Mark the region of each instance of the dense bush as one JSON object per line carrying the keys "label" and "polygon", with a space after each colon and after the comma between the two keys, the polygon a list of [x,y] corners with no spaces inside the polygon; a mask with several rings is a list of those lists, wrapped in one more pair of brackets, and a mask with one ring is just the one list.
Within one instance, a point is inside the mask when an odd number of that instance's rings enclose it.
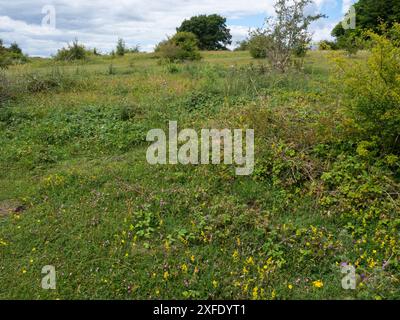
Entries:
{"label": "dense bush", "polygon": [[255,58],[265,58],[267,57],[267,53],[268,41],[270,40],[267,35],[265,31],[261,30],[257,30],[250,33],[250,37],[248,41],[248,48],[252,57]]}
{"label": "dense bush", "polygon": [[179,32],[171,38],[162,42],[157,46],[156,51],[158,57],[162,58],[171,62],[176,61],[194,60],[198,60],[201,58],[198,46],[198,41],[196,37],[193,33],[187,32]]}
{"label": "dense bush", "polygon": [[8,67],[9,65],[26,63],[28,59],[27,58],[22,52],[22,51],[19,47],[15,42],[11,44],[9,48],[6,48],[3,44],[2,40],[0,38],[0,69],[4,68],[3,69]]}
{"label": "dense bush", "polygon": [[338,44],[335,42],[333,41],[323,40],[319,42],[318,46],[319,50],[323,51],[330,50],[337,50],[338,48]]}
{"label": "dense bush", "polygon": [[87,55],[87,52],[84,46],[84,45],[79,44],[77,39],[75,40],[74,40],[72,44],[68,44],[67,48],[63,48],[59,50],[58,51],[55,57],[56,60],[66,61],[81,60],[85,59]]}
{"label": "dense bush", "polygon": [[400,137],[400,40],[393,40],[395,34],[400,35],[400,24],[395,24],[389,33],[392,37],[392,39],[385,35],[379,35],[371,31],[365,33],[371,44],[371,53],[368,57],[367,64],[363,61],[351,61],[343,59],[339,59],[341,87],[346,94],[345,99],[349,114],[355,126],[362,136],[368,139],[375,139],[379,145],[390,149],[398,154],[400,153],[399,141]]}

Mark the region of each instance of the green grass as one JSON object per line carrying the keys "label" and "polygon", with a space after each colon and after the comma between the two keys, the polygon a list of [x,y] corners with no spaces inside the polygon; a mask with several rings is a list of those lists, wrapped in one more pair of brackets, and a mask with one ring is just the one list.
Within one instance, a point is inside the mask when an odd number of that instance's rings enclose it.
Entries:
{"label": "green grass", "polygon": [[[316,190],[322,173],[331,169],[336,155],[315,152],[336,144],[342,119],[337,97],[331,89],[329,80],[331,65],[325,52],[311,52],[306,60],[304,70],[282,75],[269,70],[263,61],[252,60],[247,52],[208,52],[203,61],[170,66],[161,64],[149,54],[129,54],[122,58],[96,57],[84,63],[68,64],[35,58],[30,64],[11,67],[5,75],[11,82],[10,95],[0,108],[0,210],[0,299],[171,299],[175,298],[234,299],[317,299],[399,298],[397,266],[384,272],[365,270],[371,280],[353,291],[342,290],[339,264],[344,261],[356,262],[361,252],[354,244],[358,237],[347,228],[348,219],[342,217],[340,209],[321,205],[321,197]],[[146,133],[153,128],[167,128],[168,120],[177,120],[180,128],[254,128],[256,136],[256,173],[249,177],[238,177],[231,166],[151,166],[146,161]],[[46,265],[55,265],[57,272],[57,289],[48,291],[41,288],[41,268]],[[312,285],[317,279],[325,283],[321,289]],[[16,203],[24,209],[13,213]],[[382,261],[389,254],[382,251]]]}

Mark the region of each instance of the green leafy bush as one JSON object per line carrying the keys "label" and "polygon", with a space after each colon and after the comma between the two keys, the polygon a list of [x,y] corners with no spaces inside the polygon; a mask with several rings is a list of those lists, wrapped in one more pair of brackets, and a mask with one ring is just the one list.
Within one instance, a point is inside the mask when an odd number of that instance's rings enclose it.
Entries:
{"label": "green leafy bush", "polygon": [[269,39],[265,31],[261,30],[257,30],[250,33],[250,38],[248,41],[248,48],[252,57],[255,58],[266,58],[267,56],[267,50]]}
{"label": "green leafy bush", "polygon": [[79,44],[77,39],[75,39],[72,44],[68,44],[67,48],[63,48],[59,50],[58,51],[55,57],[56,60],[65,61],[81,60],[85,59],[87,55],[87,51],[83,45]]}
{"label": "green leafy bush", "polygon": [[324,51],[333,50],[337,50],[338,48],[338,47],[337,43],[333,41],[323,40],[321,41],[320,41],[318,45],[319,49],[319,50]]}
{"label": "green leafy bush", "polygon": [[[400,41],[391,39],[385,35],[379,35],[370,31],[364,34],[370,39],[371,47],[371,53],[368,57],[367,63],[364,61],[351,61],[343,59],[338,59],[339,70],[338,74],[340,81],[340,89],[345,92],[345,103],[351,119],[358,131],[365,138],[378,140],[378,144],[396,153],[400,153],[399,141],[400,135]],[[400,24],[395,24],[390,31],[392,37],[396,34],[400,35]]]}
{"label": "green leafy bush", "polygon": [[160,43],[155,50],[158,56],[159,57],[171,62],[177,61],[194,60],[200,60],[201,57],[198,46],[198,41],[196,37],[193,33],[187,32],[179,32],[171,38],[167,40]]}
{"label": "green leafy bush", "polygon": [[2,40],[0,38],[0,69],[4,69],[11,65],[16,64],[22,64],[27,62],[28,61],[27,57],[23,54],[21,49],[19,47],[15,42],[11,44],[9,48],[4,47]]}
{"label": "green leafy bush", "polygon": [[116,50],[116,54],[119,56],[124,56],[127,51],[126,46],[126,45],[123,39],[119,38],[117,43]]}

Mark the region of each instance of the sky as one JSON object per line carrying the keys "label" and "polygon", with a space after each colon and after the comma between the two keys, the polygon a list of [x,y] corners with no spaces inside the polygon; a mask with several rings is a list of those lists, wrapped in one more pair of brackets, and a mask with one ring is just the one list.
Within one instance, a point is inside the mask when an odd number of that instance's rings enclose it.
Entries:
{"label": "sky", "polygon": [[[217,13],[227,18],[227,23],[233,37],[233,44],[246,38],[249,29],[262,27],[266,17],[274,16],[274,0],[112,0],[12,0],[0,0],[0,37],[6,45],[16,41],[26,54],[33,56],[49,57],[76,38],[88,48],[95,48],[104,53],[109,52],[115,48],[118,38],[123,38],[129,48],[139,45],[142,51],[152,51],[155,45],[168,36],[173,34],[182,21],[198,14],[210,14]],[[306,10],[311,13],[325,13],[329,18],[319,20],[312,25],[311,30],[315,41],[331,38],[330,33],[333,27],[343,18],[344,14],[355,0],[314,0],[313,4]]]}

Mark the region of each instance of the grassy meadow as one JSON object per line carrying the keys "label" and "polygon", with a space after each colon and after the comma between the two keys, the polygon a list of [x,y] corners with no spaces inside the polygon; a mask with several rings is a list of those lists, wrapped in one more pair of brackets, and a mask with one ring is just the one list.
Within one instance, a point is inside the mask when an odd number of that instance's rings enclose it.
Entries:
{"label": "grassy meadow", "polygon": [[[202,61],[165,65],[147,53],[128,54],[123,57],[93,56],[84,62],[70,63],[34,58],[28,64],[13,66],[0,74],[0,299],[33,299],[400,299],[399,259],[399,159],[395,156],[378,159],[368,156],[368,147],[353,139],[343,109],[343,98],[335,74],[335,63],[329,51],[308,52],[303,68],[283,74],[272,71],[263,60],[251,59],[249,52],[204,52]],[[236,176],[233,165],[149,165],[146,160],[146,133],[153,128],[166,129],[171,120],[177,120],[179,128],[255,128],[255,172],[249,177]],[[343,290],[340,266],[344,263],[357,266],[357,290]],[[57,273],[57,290],[43,290],[41,269],[46,265],[54,265]],[[343,58],[363,63],[368,53],[362,52],[352,59],[338,53]]]}

